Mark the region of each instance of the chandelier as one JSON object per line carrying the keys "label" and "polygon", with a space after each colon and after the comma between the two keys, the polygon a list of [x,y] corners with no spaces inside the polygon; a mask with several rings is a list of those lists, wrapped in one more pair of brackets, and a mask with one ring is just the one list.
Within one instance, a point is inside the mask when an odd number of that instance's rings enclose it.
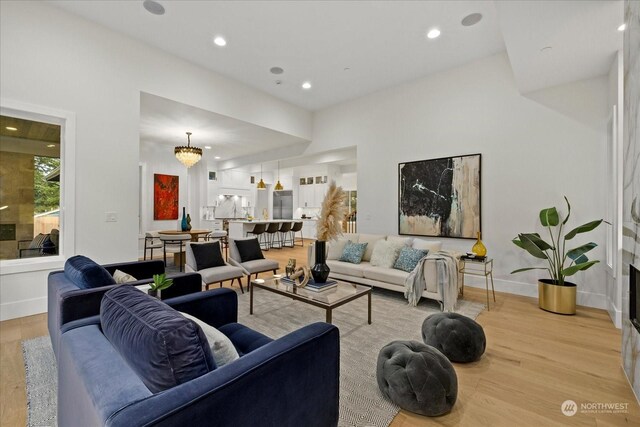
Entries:
{"label": "chandelier", "polygon": [[174,151],[176,158],[188,168],[189,168],[195,164],[201,159],[202,155],[202,149],[194,146],[195,147],[190,146],[190,136],[193,134],[190,132],[186,132],[188,139],[188,145],[175,147]]}

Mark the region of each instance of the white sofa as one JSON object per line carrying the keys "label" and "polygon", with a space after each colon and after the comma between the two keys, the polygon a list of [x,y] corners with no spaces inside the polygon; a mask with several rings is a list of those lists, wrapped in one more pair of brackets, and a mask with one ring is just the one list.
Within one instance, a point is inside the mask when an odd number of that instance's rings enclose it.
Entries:
{"label": "white sofa", "polygon": [[[392,240],[401,241],[405,245],[422,249],[428,249],[431,254],[442,250],[442,242],[404,236],[368,234],[350,234],[346,233],[335,241],[327,242],[327,265],[331,268],[330,278],[382,288],[404,293],[405,287],[405,280],[410,273],[401,270],[370,265],[371,256],[377,242],[384,240]],[[427,260],[424,265],[425,288],[422,293],[423,297],[437,301],[442,305],[443,299],[437,277],[437,262],[443,262],[436,260]],[[360,264],[339,261],[345,243],[350,240],[355,243],[368,243],[366,251]],[[315,245],[311,245],[308,254],[308,265],[312,267],[315,263]],[[458,291],[463,287],[464,274],[458,274]],[[459,254],[455,253],[458,263],[458,272],[461,266]]]}

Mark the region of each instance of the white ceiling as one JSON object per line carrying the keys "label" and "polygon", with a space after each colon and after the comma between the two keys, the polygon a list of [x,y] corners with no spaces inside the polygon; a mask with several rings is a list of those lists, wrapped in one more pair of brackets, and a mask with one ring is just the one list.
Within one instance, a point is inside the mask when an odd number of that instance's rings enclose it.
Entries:
{"label": "white ceiling", "polygon": [[[502,51],[504,46],[492,1],[191,1],[158,0],[167,9],[163,16],[152,15],[143,8],[142,1],[96,1],[50,1],[55,5],[155,46],[187,60],[240,81],[304,108],[315,110],[461,64]],[[464,27],[459,22],[472,12],[482,13],[484,17],[476,26]],[[443,34],[436,40],[426,40],[425,33],[432,27],[439,27]],[[223,35],[228,43],[224,49],[216,46],[211,42],[215,35]],[[270,74],[269,69],[274,66],[284,67],[284,74],[277,76]],[[313,82],[312,90],[304,91],[300,86],[305,79]],[[283,80],[281,86],[274,83],[278,79]]]}
{"label": "white ceiling", "polygon": [[[622,49],[623,33],[616,30],[623,23],[624,13],[623,1],[495,1],[500,23],[509,58],[519,90],[524,93],[607,74],[617,50]],[[548,46],[552,49],[540,50]]]}
{"label": "white ceiling", "polygon": [[[203,155],[210,160],[214,160],[214,156],[220,156],[222,161],[285,147],[309,143],[303,139],[215,113],[146,93],[141,93],[140,106],[140,143],[151,143],[169,146],[186,145],[187,141],[186,131],[192,132],[191,141],[192,145],[203,148]],[[205,146],[212,146],[210,150],[204,149]]]}

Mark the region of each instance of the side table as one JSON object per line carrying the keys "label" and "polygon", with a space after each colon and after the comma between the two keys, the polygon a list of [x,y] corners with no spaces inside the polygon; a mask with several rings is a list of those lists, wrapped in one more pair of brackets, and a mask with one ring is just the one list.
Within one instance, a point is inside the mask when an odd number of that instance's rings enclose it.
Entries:
{"label": "side table", "polygon": [[494,285],[492,272],[493,270],[493,259],[489,258],[479,259],[461,258],[462,266],[458,273],[476,276],[484,276],[485,280],[487,303],[487,308],[490,312],[489,285],[489,280],[490,278],[494,303],[496,302]]}

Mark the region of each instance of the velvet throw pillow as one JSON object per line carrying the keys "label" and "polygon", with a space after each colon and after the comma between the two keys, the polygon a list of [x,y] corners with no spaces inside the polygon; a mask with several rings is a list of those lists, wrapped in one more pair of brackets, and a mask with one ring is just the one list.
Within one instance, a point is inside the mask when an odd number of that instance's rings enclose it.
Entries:
{"label": "velvet throw pillow", "polygon": [[264,259],[264,257],[259,243],[257,238],[253,239],[235,240],[236,247],[237,247],[241,262],[245,262],[253,260]]}
{"label": "velvet throw pillow", "polygon": [[117,284],[109,272],[104,268],[85,256],[79,255],[70,258],[65,262],[64,271],[66,277],[78,287],[82,289],[88,289]]}
{"label": "velvet throw pillow", "polygon": [[189,244],[193,253],[196,265],[198,271],[209,268],[224,266],[225,264],[222,254],[219,241],[209,243]]}
{"label": "velvet throw pillow", "polygon": [[119,286],[110,290],[103,296],[100,309],[100,319],[103,332],[114,348],[134,371],[152,393],[157,393],[194,379],[215,369],[216,367],[206,336],[198,325],[164,303],[131,286]]}
{"label": "velvet throw pillow", "polygon": [[403,242],[389,241],[378,241],[373,251],[370,262],[372,266],[377,266],[385,268],[392,268],[397,259],[402,248],[405,246]]}
{"label": "velvet throw pillow", "polygon": [[422,258],[428,254],[428,250],[421,250],[408,247],[403,247],[400,251],[398,258],[392,268],[409,272],[413,271],[416,267],[418,263]]}
{"label": "velvet throw pillow", "polygon": [[360,264],[366,250],[368,243],[354,243],[349,240],[345,245],[340,261],[348,262],[355,264]]}

